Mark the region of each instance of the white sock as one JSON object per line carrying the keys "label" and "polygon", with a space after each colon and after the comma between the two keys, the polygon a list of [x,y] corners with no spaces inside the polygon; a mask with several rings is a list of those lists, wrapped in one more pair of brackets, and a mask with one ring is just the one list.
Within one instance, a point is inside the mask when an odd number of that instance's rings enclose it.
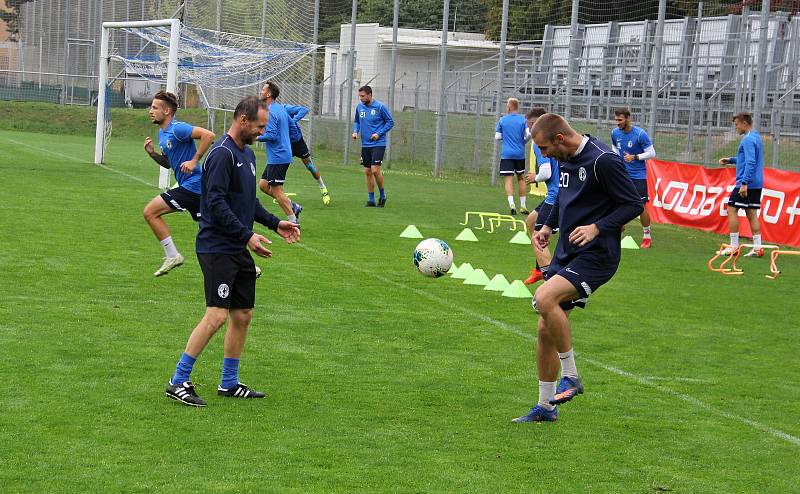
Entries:
{"label": "white sock", "polygon": [[562,376],[571,377],[579,377],[576,366],[573,349],[571,347],[570,350],[564,353],[559,353],[559,357],[561,364]]}
{"label": "white sock", "polygon": [[526,206],[526,198],[525,196],[521,196],[520,199],[520,203],[521,209],[527,209]]}
{"label": "white sock", "polygon": [[287,216],[287,220],[293,223],[296,223],[297,219],[296,220],[296,215],[292,214]]}
{"label": "white sock", "polygon": [[538,404],[544,408],[548,410],[552,410],[555,406],[550,404],[550,401],[554,399],[556,390],[557,384],[556,382],[547,382],[539,381],[539,395]]}
{"label": "white sock", "polygon": [[169,258],[173,258],[179,255],[179,253],[170,235],[164,239],[160,241],[160,243],[164,249],[165,253],[165,256]]}
{"label": "white sock", "polygon": [[755,234],[753,235],[753,239],[754,249],[762,248],[761,247],[762,243],[761,238],[761,234]]}
{"label": "white sock", "polygon": [[736,233],[730,233],[730,241],[731,247],[735,249],[739,246],[739,234],[738,232]]}
{"label": "white sock", "polygon": [[515,209],[514,197],[513,195],[511,196],[507,196],[508,204],[510,208]]}
{"label": "white sock", "polygon": [[320,177],[318,181],[319,187],[321,189],[322,189],[326,188],[324,183],[321,177]]}
{"label": "white sock", "polygon": [[649,227],[643,227],[643,238],[648,239],[652,238],[651,237],[651,227],[647,226]]}

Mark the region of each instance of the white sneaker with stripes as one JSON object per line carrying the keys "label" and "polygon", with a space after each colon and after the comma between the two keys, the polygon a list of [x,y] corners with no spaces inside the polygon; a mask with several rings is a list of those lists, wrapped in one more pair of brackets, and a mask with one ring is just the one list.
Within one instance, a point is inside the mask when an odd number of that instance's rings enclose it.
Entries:
{"label": "white sneaker with stripes", "polygon": [[258,391],[252,390],[242,383],[237,383],[237,385],[228,389],[224,388],[220,385],[218,388],[218,395],[227,397],[242,398],[264,398],[266,394]]}

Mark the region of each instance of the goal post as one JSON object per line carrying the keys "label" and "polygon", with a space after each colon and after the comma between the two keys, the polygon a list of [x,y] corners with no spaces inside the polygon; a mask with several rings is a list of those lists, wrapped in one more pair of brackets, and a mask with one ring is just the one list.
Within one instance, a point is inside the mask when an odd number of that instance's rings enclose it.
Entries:
{"label": "goal post", "polygon": [[[166,90],[175,94],[177,90],[178,72],[178,60],[181,24],[179,19],[163,19],[157,20],[122,22],[106,22],[102,23],[100,58],[99,63],[97,112],[95,154],[94,161],[96,165],[104,162],[105,146],[108,132],[106,127],[107,113],[107,94],[109,65],[111,60],[110,46],[111,30],[116,29],[153,27],[170,27],[170,35],[167,67]],[[163,189],[167,188],[169,184],[169,170],[161,168],[159,179],[159,187]]]}

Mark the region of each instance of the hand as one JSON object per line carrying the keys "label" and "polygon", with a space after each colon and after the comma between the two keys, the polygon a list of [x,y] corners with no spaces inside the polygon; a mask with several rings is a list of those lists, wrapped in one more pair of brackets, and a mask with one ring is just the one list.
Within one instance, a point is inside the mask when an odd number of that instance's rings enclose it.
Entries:
{"label": "hand", "polygon": [[575,228],[569,235],[569,241],[581,247],[586,245],[592,241],[600,232],[594,223],[590,225]]}
{"label": "hand", "polygon": [[144,144],[144,148],[147,153],[151,155],[155,154],[155,151],[150,137],[146,137]]}
{"label": "hand", "polygon": [[261,244],[271,244],[272,242],[267,238],[262,235],[254,233],[247,242],[248,247],[257,255],[261,257],[268,258],[272,256],[272,252]]}
{"label": "hand", "polygon": [[181,164],[180,169],[183,172],[189,174],[193,173],[193,172],[197,165],[197,161],[196,159],[192,159],[184,162]]}
{"label": "hand", "polygon": [[549,240],[552,233],[552,229],[548,226],[544,225],[539,231],[535,233],[533,239],[534,245],[538,250],[542,250],[546,248],[549,244]]}
{"label": "hand", "polygon": [[719,164],[725,166],[730,165],[731,163],[729,158],[722,158],[719,160]]}
{"label": "hand", "polygon": [[379,137],[377,133],[373,133],[370,137],[370,140],[372,141],[376,141],[380,138]]}
{"label": "hand", "polygon": [[635,160],[636,159],[636,155],[630,154],[626,152],[624,154],[624,160],[627,162],[631,162]]}
{"label": "hand", "polygon": [[746,198],[747,197],[748,189],[746,184],[742,183],[739,189],[739,195],[744,198]]}
{"label": "hand", "polygon": [[295,223],[283,220],[279,222],[277,232],[280,236],[286,240],[286,242],[291,244],[300,240],[300,230],[299,226]]}
{"label": "hand", "polygon": [[528,184],[536,183],[535,179],[536,175],[535,173],[527,173],[524,178],[525,183]]}
{"label": "hand", "polygon": [[353,140],[357,140],[358,136],[358,134],[356,133],[352,133],[352,136],[351,136]]}

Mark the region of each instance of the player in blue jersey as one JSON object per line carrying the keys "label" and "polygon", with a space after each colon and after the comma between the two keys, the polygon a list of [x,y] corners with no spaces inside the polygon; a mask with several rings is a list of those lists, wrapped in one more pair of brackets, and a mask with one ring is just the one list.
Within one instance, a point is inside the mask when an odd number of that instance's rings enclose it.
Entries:
{"label": "player in blue jersey", "polygon": [[291,105],[283,104],[284,107],[289,117],[289,134],[291,145],[292,155],[301,159],[306,167],[318,184],[322,195],[322,200],[324,205],[329,205],[331,200],[329,192],[318,170],[312,160],[308,146],[303,137],[300,122],[308,112],[308,108],[297,105]]}
{"label": "player in blue jersey", "polygon": [[[184,258],[177,249],[166,224],[161,216],[178,211],[188,211],[195,221],[199,220],[201,169],[198,163],[216,137],[211,131],[176,120],[175,116],[178,106],[177,98],[174,94],[164,91],[158,91],[153,99],[148,113],[153,123],[158,125],[158,143],[162,153],[156,153],[150,136],[145,139],[144,148],[151,158],[164,168],[173,170],[178,186],[168,190],[155,197],[144,207],[143,214],[145,219],[164,249],[165,257],[161,267],[153,274],[158,277],[183,264]],[[195,139],[200,141],[199,147],[195,145]]]}
{"label": "player in blue jersey", "polygon": [[[536,183],[545,183],[547,190],[545,198],[534,210],[530,212],[525,221],[527,226],[536,260],[535,267],[523,283],[529,285],[544,279],[552,258],[549,248],[542,249],[533,241],[533,237],[541,228],[547,220],[552,210],[558,191],[558,182],[559,170],[558,161],[552,158],[544,158],[535,143],[531,141],[531,152],[532,160],[536,163],[535,172],[528,173],[525,177],[525,182],[529,184]],[[530,109],[525,115],[529,129],[531,129],[539,117],[548,112],[543,108],[539,107]]]}
{"label": "player in blue jersey", "polygon": [[265,128],[268,116],[266,107],[253,96],[241,100],[233,113],[233,122],[226,135],[217,141],[203,164],[201,214],[196,242],[196,253],[203,273],[206,304],[206,312],[192,332],[165,392],[168,397],[191,406],[203,407],[207,403],[198,396],[189,378],[195,362],[212,337],[227,321],[228,325],[223,344],[224,355],[221,382],[217,390],[217,395],[235,398],[264,398],[264,393],[253,390],[238,380],[239,364],[254,306],[256,270],[253,260],[247,249],[266,259],[273,254],[263,245],[271,243],[267,238],[253,231],[254,221],[274,230],[289,243],[299,240],[301,234],[296,224],[280,220],[265,210],[256,197],[256,160],[254,152],[248,146]]}
{"label": "player in blue jersey", "polygon": [[292,160],[292,148],[289,131],[289,117],[284,106],[276,101],[280,93],[279,87],[274,82],[266,82],[261,91],[260,98],[269,108],[269,120],[263,134],[257,139],[265,143],[267,164],[260,180],[259,187],[262,191],[276,200],[290,222],[299,223],[299,216],[303,209],[300,205],[290,200],[284,191],[284,186],[287,172]]}
{"label": "player in blue jersey", "polygon": [[739,134],[743,136],[738,148],[737,157],[723,158],[718,161],[722,165],[736,165],[736,183],[729,200],[727,208],[731,247],[723,250],[722,255],[730,255],[734,249],[739,248],[739,224],[738,213],[740,209],[744,209],[753,234],[753,248],[744,256],[753,257],[761,257],[765,254],[762,245],[760,222],[758,215],[760,207],[763,184],[764,157],[763,148],[763,142],[760,134],[752,126],[752,114],[745,112],[741,112],[733,116],[734,127]]}
{"label": "player in blue jersey", "polygon": [[[615,109],[615,119],[617,126],[611,133],[612,148],[625,162],[628,173],[639,193],[644,204],[648,203],[649,199],[647,185],[646,160],[656,157],[656,151],[650,138],[642,128],[633,125],[630,110],[623,107]],[[643,229],[643,237],[641,248],[646,249],[651,247],[651,220],[646,206],[639,218]]]}
{"label": "player in blue jersey", "polygon": [[507,102],[507,115],[501,117],[496,126],[495,139],[502,142],[502,148],[499,174],[504,177],[504,186],[511,215],[516,215],[517,211],[514,198],[513,178],[516,177],[518,185],[520,205],[520,212],[525,215],[529,214],[526,203],[527,185],[523,179],[526,170],[525,165],[525,148],[527,129],[527,121],[525,117],[518,113],[519,101],[515,98],[509,98]]}
{"label": "player in blue jersey", "polygon": [[[620,260],[621,227],[643,212],[643,203],[626,171],[624,161],[607,146],[595,138],[575,132],[561,116],[546,113],[537,119],[531,132],[534,141],[544,155],[559,161],[559,189],[552,213],[533,239],[540,248],[546,248],[554,228],[560,228],[560,236],[544,283],[538,287],[532,300],[533,307],[539,314],[537,325],[536,358],[539,380],[539,400],[529,413],[513,420],[517,422],[556,421],[557,405],[570,400],[584,390],[575,363],[568,313],[575,307],[584,307],[589,296],[610,280],[617,270]],[[562,377],[558,382],[559,366]]]}
{"label": "player in blue jersey", "polygon": [[[386,146],[387,133],[393,128],[394,121],[388,108],[379,101],[373,98],[373,92],[370,86],[366,85],[359,88],[358,94],[360,101],[356,108],[353,128],[352,139],[356,140],[360,132],[362,141],[361,162],[364,170],[368,196],[366,207],[384,207],[386,203],[386,197],[384,187],[384,180],[381,168]],[[379,198],[376,204],[374,194],[374,187],[376,183],[379,189]]]}

